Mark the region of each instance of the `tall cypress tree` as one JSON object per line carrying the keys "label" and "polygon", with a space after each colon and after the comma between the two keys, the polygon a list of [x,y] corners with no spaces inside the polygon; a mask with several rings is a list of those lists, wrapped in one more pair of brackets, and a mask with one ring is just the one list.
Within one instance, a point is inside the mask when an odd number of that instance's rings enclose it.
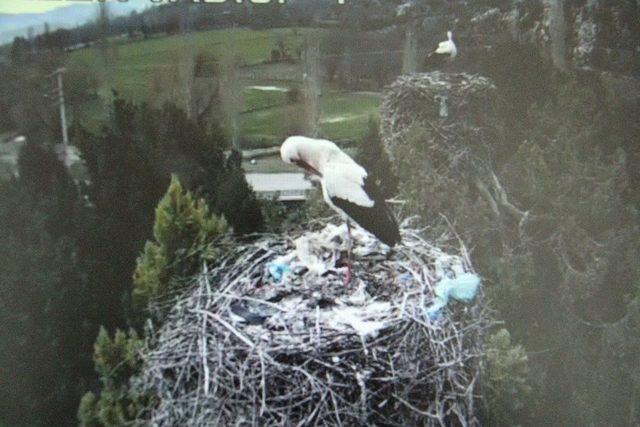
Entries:
{"label": "tall cypress tree", "polygon": [[78,190],[64,168],[53,152],[38,145],[30,144],[23,148],[19,158],[19,179],[0,184],[0,323],[3,331],[0,335],[0,376],[4,385],[0,388],[0,424],[14,425],[55,423],[61,425],[72,425],[74,408],[80,396],[82,384],[92,380],[90,355],[91,343],[98,327],[92,320],[92,296],[88,291],[88,278],[84,272],[79,250],[86,208],[82,205]]}

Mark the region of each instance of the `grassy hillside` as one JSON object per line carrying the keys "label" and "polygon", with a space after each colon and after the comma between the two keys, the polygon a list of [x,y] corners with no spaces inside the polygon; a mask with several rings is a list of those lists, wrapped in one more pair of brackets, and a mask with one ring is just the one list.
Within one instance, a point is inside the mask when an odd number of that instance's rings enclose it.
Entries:
{"label": "grassy hillside", "polygon": [[271,50],[275,48],[278,38],[283,39],[288,47],[298,48],[305,33],[313,30],[283,30],[257,31],[246,29],[224,29],[140,40],[131,42],[124,40],[112,40],[108,53],[109,59],[106,63],[97,49],[85,49],[74,52],[69,58],[68,67],[86,67],[96,73],[100,80],[102,94],[108,95],[111,88],[115,88],[126,98],[142,101],[146,100],[151,77],[174,65],[176,61],[187,54],[200,54],[209,59],[220,58],[232,51],[239,57],[244,65],[256,64],[269,59]]}
{"label": "grassy hillside", "polygon": [[[320,123],[321,132],[323,136],[334,140],[353,139],[360,138],[366,130],[369,117],[377,115],[381,99],[380,95],[369,93],[347,93],[335,91],[331,91],[322,95],[321,104],[322,113]],[[264,146],[273,145],[277,141],[281,141],[282,136],[286,135],[288,127],[300,116],[301,105],[294,104],[260,110],[242,115],[241,125],[247,136],[252,137],[253,144]]]}
{"label": "grassy hillside", "polygon": [[[154,38],[147,40],[129,41],[125,39],[112,40],[106,54],[107,61],[97,48],[80,50],[70,54],[67,65],[71,75],[85,73],[97,77],[97,91],[102,100],[111,98],[112,89],[117,90],[121,97],[140,102],[155,102],[160,91],[170,84],[176,84],[172,76],[179,74],[184,59],[199,55],[208,62],[229,56],[230,52],[239,58],[242,67],[239,71],[240,83],[244,87],[243,106],[240,121],[246,149],[278,144],[291,128],[295,128],[295,120],[301,120],[302,104],[289,102],[288,90],[300,88],[302,72],[298,63],[284,63],[268,64],[273,49],[283,42],[292,57],[296,58],[305,35],[311,33],[313,37],[322,37],[323,30],[307,29],[278,29],[263,31],[244,29],[225,29]],[[381,97],[374,93],[350,93],[340,92],[330,87],[325,87],[322,97],[321,129],[324,137],[335,139],[358,139],[365,130],[369,116],[377,116]],[[93,101],[75,110],[77,117],[90,126],[97,126],[106,112],[103,102]]]}

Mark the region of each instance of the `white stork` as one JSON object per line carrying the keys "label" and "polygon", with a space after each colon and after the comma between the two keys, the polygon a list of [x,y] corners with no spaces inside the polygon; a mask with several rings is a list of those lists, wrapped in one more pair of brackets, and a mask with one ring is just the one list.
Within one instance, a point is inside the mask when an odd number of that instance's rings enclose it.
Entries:
{"label": "white stork", "polygon": [[425,61],[425,65],[442,65],[446,62],[450,62],[454,60],[458,53],[457,47],[453,39],[453,35],[451,31],[447,31],[447,40],[439,43],[437,48],[431,53],[427,57]]}
{"label": "white stork", "polygon": [[438,47],[434,53],[444,55],[449,55],[449,59],[452,60],[457,56],[457,49],[456,45],[453,40],[453,35],[451,31],[447,31],[447,36],[448,40],[439,43]]}
{"label": "white stork", "polygon": [[310,138],[302,136],[293,136],[286,139],[281,147],[281,156],[284,162],[298,165],[320,181],[325,202],[340,214],[347,224],[348,236],[348,258],[346,284],[351,281],[351,238],[349,218],[374,235],[381,241],[389,246],[393,246],[401,240],[398,225],[383,196],[373,180],[369,179],[367,171],[332,142],[327,140]]}

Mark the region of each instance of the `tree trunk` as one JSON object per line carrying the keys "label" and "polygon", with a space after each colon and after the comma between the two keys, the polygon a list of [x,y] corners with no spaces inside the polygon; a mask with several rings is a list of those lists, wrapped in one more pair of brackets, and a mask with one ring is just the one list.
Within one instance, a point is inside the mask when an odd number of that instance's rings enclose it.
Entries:
{"label": "tree trunk", "polygon": [[307,130],[311,136],[318,136],[319,132],[320,106],[321,83],[320,60],[320,49],[318,37],[309,37],[305,42],[303,57],[303,75],[305,111],[307,126]]}
{"label": "tree trunk", "polygon": [[548,2],[550,11],[550,19],[551,53],[552,60],[555,67],[561,70],[566,70],[567,64],[566,59],[567,55],[566,36],[567,26],[564,10],[564,0],[545,0]]}
{"label": "tree trunk", "polygon": [[407,24],[405,34],[405,44],[403,54],[403,66],[402,70],[403,74],[413,73],[417,72],[418,64],[417,58],[418,56],[418,35],[416,19],[410,19]]}

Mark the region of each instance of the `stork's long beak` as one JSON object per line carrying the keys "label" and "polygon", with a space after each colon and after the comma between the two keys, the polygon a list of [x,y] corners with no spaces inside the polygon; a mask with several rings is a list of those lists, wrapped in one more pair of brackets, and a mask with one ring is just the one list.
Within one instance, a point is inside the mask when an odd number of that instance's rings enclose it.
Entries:
{"label": "stork's long beak", "polygon": [[305,161],[300,159],[294,160],[294,162],[297,166],[298,166],[304,169],[309,173],[313,175],[315,175],[322,178],[322,174],[315,168]]}

